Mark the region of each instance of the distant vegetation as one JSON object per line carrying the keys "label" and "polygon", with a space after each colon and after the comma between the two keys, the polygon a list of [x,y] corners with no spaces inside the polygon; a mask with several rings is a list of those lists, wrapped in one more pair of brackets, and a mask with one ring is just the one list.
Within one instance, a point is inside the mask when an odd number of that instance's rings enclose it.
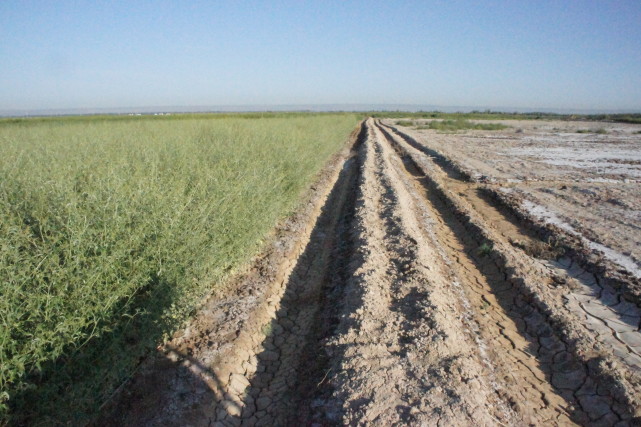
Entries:
{"label": "distant vegetation", "polygon": [[454,131],[471,129],[472,130],[500,130],[508,128],[508,126],[498,123],[475,123],[467,120],[459,119],[454,120],[437,120],[428,122],[426,125],[418,126],[419,129],[424,128],[442,131]]}
{"label": "distant vegetation", "polygon": [[296,118],[318,116],[329,116],[363,114],[361,113],[321,112],[274,112],[267,111],[263,112],[231,113],[177,113],[147,114],[111,114],[77,115],[43,116],[23,117],[12,117],[0,118],[0,125],[5,124],[32,124],[37,122],[57,124],[68,124],[74,122],[90,122],[94,123],[102,121],[139,121],[143,120],[147,121],[152,120],[164,121],[173,120],[216,119],[242,119],[285,118]]}
{"label": "distant vegetation", "polygon": [[537,112],[523,113],[509,113],[486,110],[487,111],[474,111],[467,113],[448,113],[436,111],[430,112],[370,112],[366,114],[378,118],[417,119],[444,119],[455,120],[459,119],[470,120],[551,120],[574,121],[594,121],[615,122],[641,124],[641,114],[623,114],[573,115]]}
{"label": "distant vegetation", "polygon": [[72,121],[84,122],[89,121],[134,121],[143,119],[148,120],[180,120],[241,118],[245,119],[268,118],[288,118],[344,114],[349,115],[356,114],[361,117],[404,119],[489,120],[550,120],[573,121],[597,121],[641,124],[641,114],[601,114],[589,115],[536,112],[521,113],[515,112],[502,112],[487,110],[479,111],[450,113],[435,111],[406,112],[402,111],[339,112],[273,112],[223,113],[173,113],[161,115],[110,114],[77,116],[63,116],[12,118],[0,118],[0,124],[7,123],[43,122],[54,123],[68,123]]}
{"label": "distant vegetation", "polygon": [[445,132],[455,132],[461,130],[500,130],[508,128],[508,126],[498,123],[476,123],[459,118],[454,120],[434,120],[427,122],[424,124],[418,124],[414,121],[402,120],[396,121],[397,125],[408,127],[416,126],[416,129],[430,129]]}
{"label": "distant vegetation", "polygon": [[360,117],[354,114],[255,114],[246,115],[116,116],[21,119],[0,120],[0,328],[0,424],[82,425],[87,421],[148,352],[179,326],[210,290],[252,256],[276,221],[294,209],[302,193],[331,154],[347,139]]}
{"label": "distant vegetation", "polygon": [[575,132],[580,133],[586,133],[603,134],[607,134],[607,130],[604,128],[599,128],[597,129],[580,129]]}

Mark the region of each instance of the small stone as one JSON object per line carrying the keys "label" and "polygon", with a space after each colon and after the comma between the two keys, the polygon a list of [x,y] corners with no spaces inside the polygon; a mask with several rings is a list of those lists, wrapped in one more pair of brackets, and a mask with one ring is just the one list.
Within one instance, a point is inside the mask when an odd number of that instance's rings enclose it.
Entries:
{"label": "small stone", "polygon": [[227,412],[222,406],[222,404],[219,404],[216,410],[216,418],[214,418],[218,421],[221,421],[227,417]]}
{"label": "small stone", "polygon": [[269,388],[272,390],[277,390],[281,388],[287,384],[285,379],[281,377],[282,378],[275,378],[271,383]]}
{"label": "small stone", "polygon": [[265,409],[271,405],[272,401],[272,399],[264,396],[259,398],[256,401],[256,405],[259,411],[261,411]]}

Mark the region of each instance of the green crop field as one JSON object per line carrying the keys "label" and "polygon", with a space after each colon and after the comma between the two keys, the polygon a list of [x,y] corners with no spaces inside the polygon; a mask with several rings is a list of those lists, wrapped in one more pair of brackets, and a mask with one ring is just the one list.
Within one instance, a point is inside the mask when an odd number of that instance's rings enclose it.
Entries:
{"label": "green crop field", "polygon": [[264,116],[188,116],[159,119],[151,117],[0,120],[0,383],[0,423],[83,423],[131,373],[142,356],[178,327],[212,288],[255,254],[270,229],[294,208],[322,165],[345,141],[361,117],[354,114],[281,115],[273,114]]}

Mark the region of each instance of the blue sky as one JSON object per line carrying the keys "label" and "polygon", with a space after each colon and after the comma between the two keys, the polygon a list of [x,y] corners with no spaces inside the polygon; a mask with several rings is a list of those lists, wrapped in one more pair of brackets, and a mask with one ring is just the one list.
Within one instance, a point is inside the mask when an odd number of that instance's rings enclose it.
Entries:
{"label": "blue sky", "polygon": [[604,0],[508,1],[262,1],[27,1],[1,0],[0,5],[0,110],[215,105],[336,104],[406,104],[490,107],[641,110],[641,1]]}

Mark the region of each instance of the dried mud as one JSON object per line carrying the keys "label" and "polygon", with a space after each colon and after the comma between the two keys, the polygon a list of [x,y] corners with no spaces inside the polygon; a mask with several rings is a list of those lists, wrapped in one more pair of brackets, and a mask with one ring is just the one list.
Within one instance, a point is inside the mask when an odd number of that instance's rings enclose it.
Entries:
{"label": "dried mud", "polygon": [[252,268],[213,295],[186,329],[149,359],[104,411],[98,425],[338,425],[342,424],[479,425],[633,425],[641,422],[639,304],[628,297],[625,275],[609,282],[600,259],[587,264],[580,242],[569,240],[562,247],[549,244],[545,229],[507,198],[470,179],[470,174],[447,156],[392,125],[369,119],[355,132],[346,149],[325,168],[300,211],[277,229],[264,254],[256,259]]}

